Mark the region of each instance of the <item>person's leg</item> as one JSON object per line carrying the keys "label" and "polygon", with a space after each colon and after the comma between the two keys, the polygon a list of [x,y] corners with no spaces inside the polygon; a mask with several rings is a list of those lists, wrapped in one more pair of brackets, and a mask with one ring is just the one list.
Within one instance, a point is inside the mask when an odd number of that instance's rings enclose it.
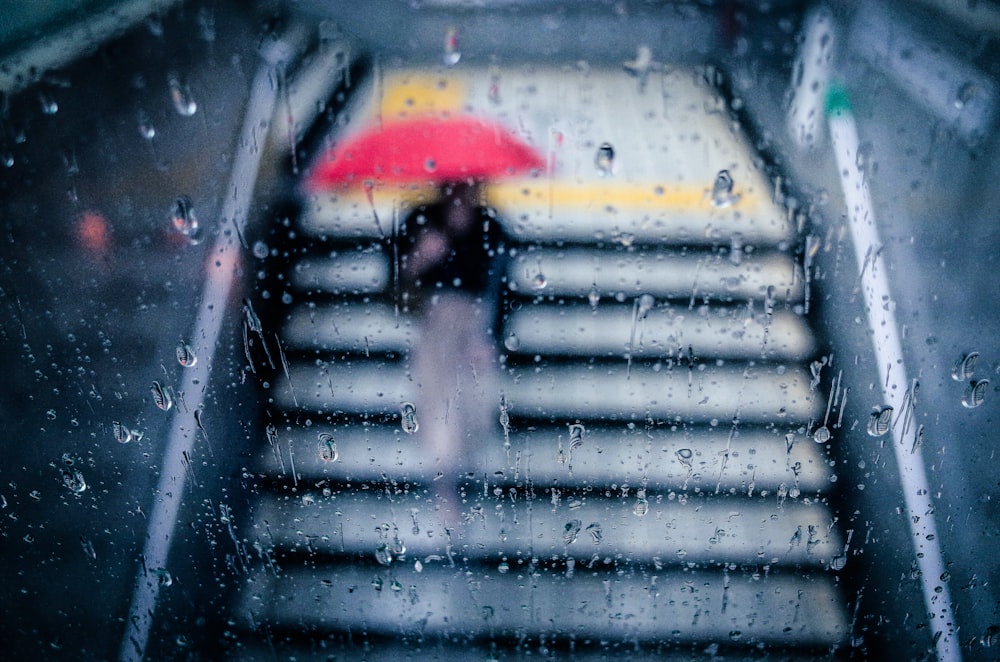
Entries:
{"label": "person's leg", "polygon": [[434,475],[432,494],[449,527],[459,524],[463,508],[458,487],[468,472],[477,473],[481,468],[474,465],[478,447],[497,438],[492,423],[496,423],[499,403],[497,357],[493,343],[488,334],[491,318],[487,306],[468,295],[449,293],[438,297],[436,302],[429,306],[423,321],[420,339],[413,351],[413,377],[418,386],[419,400],[416,404],[422,445],[426,450],[428,467]]}
{"label": "person's leg", "polygon": [[466,343],[463,318],[466,312],[454,295],[447,294],[435,298],[434,302],[429,302],[421,322],[421,332],[412,353],[412,377],[417,385],[416,413],[419,424],[418,438],[425,452],[424,465],[431,480],[430,491],[433,504],[446,526],[453,528],[460,522],[461,505],[456,488],[460,472],[462,447],[461,422],[455,411],[455,398],[460,380],[460,366]]}

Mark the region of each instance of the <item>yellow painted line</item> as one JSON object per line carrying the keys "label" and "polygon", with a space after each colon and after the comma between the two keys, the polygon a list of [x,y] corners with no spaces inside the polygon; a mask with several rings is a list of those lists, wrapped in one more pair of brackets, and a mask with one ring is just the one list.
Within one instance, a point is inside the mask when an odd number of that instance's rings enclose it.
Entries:
{"label": "yellow painted line", "polygon": [[384,84],[384,91],[381,106],[382,118],[397,119],[416,116],[456,114],[461,112],[467,93],[466,87],[462,82],[441,75],[411,73],[407,74],[387,74]]}
{"label": "yellow painted line", "polygon": [[[626,209],[634,211],[681,211],[685,210],[712,211],[711,192],[706,188],[690,186],[680,187],[655,184],[589,184],[533,182],[508,182],[489,184],[486,194],[489,204],[501,208],[519,208],[551,205],[554,209],[617,210]],[[746,212],[756,209],[759,200],[756,195],[737,191],[738,200],[727,207]]]}
{"label": "yellow painted line", "polygon": [[[626,211],[675,213],[684,211],[708,213],[716,209],[723,211],[729,209],[750,213],[756,211],[760,201],[759,196],[737,190],[738,200],[725,208],[712,207],[710,191],[706,188],[669,186],[654,184],[575,184],[555,182],[551,184],[534,180],[486,184],[485,203],[502,210],[522,210],[541,207],[562,211],[569,209],[576,211],[605,212]],[[376,186],[372,194],[376,204],[393,203],[402,209],[433,202],[439,195],[440,185],[428,181],[428,184],[388,185]],[[345,203],[368,202],[360,187],[352,187],[339,193],[338,198]]]}

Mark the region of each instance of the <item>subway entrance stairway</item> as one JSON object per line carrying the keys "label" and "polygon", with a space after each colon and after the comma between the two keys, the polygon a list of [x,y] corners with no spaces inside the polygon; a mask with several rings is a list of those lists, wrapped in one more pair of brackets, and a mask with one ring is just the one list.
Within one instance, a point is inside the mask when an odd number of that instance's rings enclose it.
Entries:
{"label": "subway entrance stairway", "polygon": [[[811,329],[807,220],[786,210],[739,127],[731,122],[710,68],[678,67],[648,79],[616,67],[403,68],[377,65],[354,89],[343,113],[345,134],[366,123],[425,112],[474,114],[502,122],[546,155],[546,173],[488,185],[486,195],[511,239],[496,342],[501,378],[489,434],[470,447],[466,472],[448,473],[408,428],[409,402],[421,413],[408,357],[420,339],[419,321],[400,296],[395,240],[400,217],[434,193],[432,187],[384,188],[304,194],[298,212],[287,219],[287,255],[264,300],[247,301],[243,324],[247,359],[266,379],[260,450],[248,471],[255,486],[247,535],[255,560],[233,604],[237,658],[407,655],[417,659],[535,655],[800,659],[847,655],[852,603],[840,583],[853,531],[842,524],[832,494],[837,476],[827,440],[841,421],[847,392]],[[458,520],[447,519],[438,496],[444,483],[460,497]]]}

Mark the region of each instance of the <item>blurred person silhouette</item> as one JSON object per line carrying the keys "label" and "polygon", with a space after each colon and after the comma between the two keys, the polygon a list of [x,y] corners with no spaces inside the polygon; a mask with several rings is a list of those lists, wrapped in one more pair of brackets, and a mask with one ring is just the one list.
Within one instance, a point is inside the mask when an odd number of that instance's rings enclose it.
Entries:
{"label": "blurred person silhouette", "polygon": [[437,202],[415,208],[400,227],[400,271],[407,306],[418,316],[420,333],[411,355],[411,376],[417,386],[416,410],[419,417],[421,441],[437,471],[432,491],[447,527],[458,525],[462,508],[458,485],[470,469],[473,449],[492,435],[492,414],[499,399],[498,353],[495,330],[499,316],[499,295],[506,264],[506,238],[494,210],[484,207],[482,185],[472,180],[445,184]]}

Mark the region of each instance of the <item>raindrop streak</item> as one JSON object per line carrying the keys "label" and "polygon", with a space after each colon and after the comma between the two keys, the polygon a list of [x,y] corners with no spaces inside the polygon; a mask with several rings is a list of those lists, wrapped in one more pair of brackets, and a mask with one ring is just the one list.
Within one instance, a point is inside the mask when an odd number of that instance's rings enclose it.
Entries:
{"label": "raindrop streak", "polygon": [[566,546],[576,541],[578,535],[582,527],[582,521],[575,519],[566,523],[564,527],[563,541]]}
{"label": "raindrop streak", "polygon": [[504,442],[503,447],[507,455],[508,462],[510,459],[510,450],[511,446],[510,441],[510,422],[508,406],[505,395],[506,394],[501,394],[499,421],[504,434]]}
{"label": "raindrop streak", "polygon": [[647,293],[641,295],[637,298],[635,303],[636,309],[636,316],[638,320],[642,320],[646,318],[648,314],[653,308],[655,304],[655,300],[653,296]]}
{"label": "raindrop streak", "polygon": [[635,336],[639,320],[644,320],[655,304],[655,300],[653,296],[649,294],[643,294],[636,298],[634,303],[629,344],[628,346],[627,361],[626,379],[630,379],[630,372],[632,361],[632,356],[635,346]]}
{"label": "raindrop streak", "polygon": [[614,165],[615,152],[613,147],[609,142],[604,142],[599,147],[595,155],[595,166],[602,177],[611,175],[613,171]]}
{"label": "raindrop streak", "polygon": [[333,435],[327,432],[320,432],[318,435],[318,451],[320,459],[324,462],[335,462],[339,457],[336,444],[334,440]]}
{"label": "raindrop streak", "polygon": [[962,404],[967,408],[975,408],[980,406],[984,401],[987,389],[990,383],[988,379],[970,381],[962,400]]}
{"label": "raindrop streak", "polygon": [[63,468],[62,475],[63,484],[72,492],[78,495],[83,493],[87,489],[87,485],[81,472],[74,468]]}
{"label": "raindrop streak", "polygon": [[81,546],[86,557],[92,560],[97,560],[97,553],[93,545],[93,542],[88,538],[84,536],[81,536],[80,539]]}
{"label": "raindrop streak", "polygon": [[639,45],[637,51],[636,59],[623,62],[624,69],[638,79],[640,92],[645,89],[648,79],[650,71],[656,67],[653,62],[651,49],[645,45]]}
{"label": "raindrop streak", "polygon": [[276,426],[272,423],[268,423],[265,428],[265,436],[280,467],[283,476],[285,473],[285,468],[282,455],[278,443],[279,440]]}
{"label": "raindrop streak", "polygon": [[501,102],[501,96],[500,89],[501,77],[498,69],[494,67],[490,67],[490,82],[488,94],[488,98],[492,103],[497,104]]}
{"label": "raindrop streak", "polygon": [[181,234],[189,239],[191,244],[196,244],[200,242],[202,238],[202,234],[198,220],[194,212],[192,200],[187,195],[181,195],[176,198],[170,213],[171,222],[174,229]]}
{"label": "raindrop streak", "polygon": [[960,382],[970,380],[973,376],[976,363],[979,356],[979,352],[972,352],[960,358],[953,368],[951,374],[952,379]]}
{"label": "raindrop streak", "polygon": [[714,207],[726,207],[739,201],[740,196],[732,193],[734,185],[733,179],[728,170],[724,169],[718,172],[713,185],[711,202]]}
{"label": "raindrop streak", "polygon": [[417,419],[415,407],[412,403],[406,402],[401,405],[401,427],[404,432],[408,434],[412,434],[417,432],[419,428],[419,424]]}
{"label": "raindrop streak", "polygon": [[243,335],[245,356],[252,372],[256,375],[256,370],[251,351],[251,342],[250,333],[255,334],[259,340],[270,368],[274,370],[275,366],[269,350],[263,332],[262,325],[249,299],[245,299],[243,307]]}
{"label": "raindrop streak", "polygon": [[687,472],[683,486],[683,489],[687,489],[688,482],[693,474],[693,451],[688,448],[682,448],[675,451],[675,456],[679,462],[687,469]]}
{"label": "raindrop streak", "polygon": [[180,115],[184,117],[189,117],[194,115],[197,111],[197,104],[192,97],[188,86],[182,83],[176,75],[169,75],[168,82],[171,100],[176,111]]}
{"label": "raindrop streak", "polygon": [[881,409],[875,408],[870,415],[867,427],[867,431],[870,436],[879,437],[886,435],[891,427],[892,416],[894,411],[892,407],[886,407]]}
{"label": "raindrop streak", "polygon": [[197,363],[198,359],[192,348],[185,341],[178,344],[176,351],[176,357],[179,364],[183,367],[194,367]]}
{"label": "raindrop streak", "polygon": [[172,406],[172,399],[168,391],[165,390],[157,381],[153,381],[151,388],[152,395],[154,404],[160,409],[167,412]]}
{"label": "raindrop streak", "polygon": [[210,454],[214,457],[214,452],[206,429],[202,419],[203,413],[203,409],[199,408],[194,410],[193,416],[197,426],[203,435]]}

